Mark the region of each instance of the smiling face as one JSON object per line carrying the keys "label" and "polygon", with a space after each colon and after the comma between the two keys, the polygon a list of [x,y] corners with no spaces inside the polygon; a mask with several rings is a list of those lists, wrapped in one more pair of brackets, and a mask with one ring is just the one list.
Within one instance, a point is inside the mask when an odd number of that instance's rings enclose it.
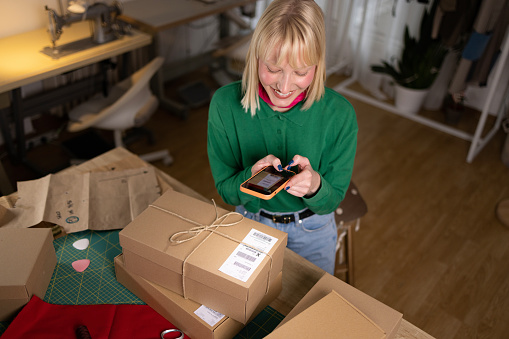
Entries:
{"label": "smiling face", "polygon": [[259,58],[258,73],[259,79],[261,84],[267,93],[274,106],[271,107],[276,111],[284,112],[290,108],[283,108],[288,106],[302,93],[307,90],[313,80],[315,73],[316,65],[307,65],[298,58],[295,59],[295,65],[291,65],[287,58],[278,63],[278,57],[275,49],[274,52],[270,53],[266,59]]}

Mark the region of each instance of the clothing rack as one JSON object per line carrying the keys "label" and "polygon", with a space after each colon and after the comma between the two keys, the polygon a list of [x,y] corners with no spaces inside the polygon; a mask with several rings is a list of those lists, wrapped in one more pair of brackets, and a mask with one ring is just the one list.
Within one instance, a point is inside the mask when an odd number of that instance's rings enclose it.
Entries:
{"label": "clothing rack", "polygon": [[[478,154],[493,137],[500,128],[505,112],[509,106],[509,87],[507,83],[501,85],[501,75],[508,60],[509,50],[509,27],[507,27],[501,50],[496,66],[492,71],[494,76],[488,86],[489,90],[474,133],[472,134],[450,126],[429,118],[416,114],[409,114],[396,108],[394,105],[381,101],[371,96],[347,87],[358,81],[359,70],[355,67],[351,77],[343,81],[334,87],[335,91],[401,116],[438,130],[471,142],[466,159],[467,163],[471,163]],[[504,95],[500,105],[496,113],[496,121],[492,128],[483,136],[483,133],[489,113],[490,104],[495,94],[495,92],[500,89],[504,90]],[[357,41],[357,47],[355,51],[355,59],[358,59],[363,35],[367,0],[364,0],[364,15],[360,30],[360,37]]]}

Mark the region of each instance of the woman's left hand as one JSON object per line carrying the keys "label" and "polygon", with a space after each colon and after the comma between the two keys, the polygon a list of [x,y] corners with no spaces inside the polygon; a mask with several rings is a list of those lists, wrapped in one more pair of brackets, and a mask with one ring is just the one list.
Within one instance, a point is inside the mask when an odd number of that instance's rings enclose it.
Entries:
{"label": "woman's left hand", "polygon": [[290,167],[297,165],[299,168],[299,173],[291,178],[284,189],[289,193],[297,197],[301,197],[314,194],[320,188],[321,178],[317,172],[313,170],[308,158],[299,155],[295,155],[292,160],[284,169],[290,169]]}

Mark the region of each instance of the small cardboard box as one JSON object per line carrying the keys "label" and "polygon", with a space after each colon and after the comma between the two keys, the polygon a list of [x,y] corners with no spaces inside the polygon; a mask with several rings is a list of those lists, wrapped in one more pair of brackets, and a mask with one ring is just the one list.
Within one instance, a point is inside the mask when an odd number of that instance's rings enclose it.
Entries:
{"label": "small cardboard box", "polygon": [[[118,281],[178,328],[183,331],[192,338],[214,339],[233,338],[245,325],[229,317],[225,316],[213,325],[206,322],[194,312],[202,306],[202,305],[189,299],[185,299],[180,295],[151,282],[129,271],[124,264],[123,255],[119,255],[114,259],[116,276]],[[260,312],[273,300],[278,296],[282,288],[282,271],[274,282],[273,281],[267,294],[262,300],[249,320],[250,321]]]}
{"label": "small cardboard box", "polygon": [[386,336],[384,331],[370,319],[355,307],[334,291],[331,292],[299,314],[294,317],[268,335],[266,339],[307,338],[320,337],[327,338],[348,339],[352,338],[375,339],[385,339]]}
{"label": "small cardboard box", "polygon": [[283,320],[277,327],[281,327],[286,323],[332,291],[336,292],[342,297],[364,314],[382,329],[385,333],[387,339],[394,339],[401,323],[402,318],[402,314],[359,290],[326,272],[322,277],[301,300]]}
{"label": "small cardboard box", "polygon": [[53,241],[52,231],[47,228],[25,228],[21,229],[15,228],[0,228],[0,321],[7,321],[12,319],[30,299],[34,294],[43,300],[57,262]]}
{"label": "small cardboard box", "polygon": [[[210,225],[217,216],[222,217],[229,212],[215,206],[175,191],[170,190],[166,192],[119,233],[119,240],[123,250],[125,265],[131,272],[199,303],[204,304],[236,320],[245,324],[253,313],[265,294],[270,282],[274,281],[282,270],[284,252],[287,241],[286,233],[238,215],[229,216],[223,223],[227,224],[242,220],[238,225],[217,228],[223,235],[205,231],[192,240],[178,244],[170,243],[169,238],[177,232],[186,231],[197,226],[188,220],[203,225]],[[270,257],[262,255],[251,248],[240,249],[238,241],[246,242],[248,235],[255,236],[261,245],[272,244],[271,250],[266,250]],[[239,272],[244,273],[249,272],[250,276],[243,281],[233,275]],[[250,263],[247,259],[260,262],[258,267],[247,267]],[[225,273],[224,266],[234,270]],[[231,260],[233,256],[237,256],[235,260]]]}

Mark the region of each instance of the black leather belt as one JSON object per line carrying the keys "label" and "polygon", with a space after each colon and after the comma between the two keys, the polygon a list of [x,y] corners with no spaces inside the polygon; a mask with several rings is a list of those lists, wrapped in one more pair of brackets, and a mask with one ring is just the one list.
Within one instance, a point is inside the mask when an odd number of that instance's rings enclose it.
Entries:
{"label": "black leather belt", "polygon": [[[266,218],[270,219],[275,223],[280,223],[287,224],[293,222],[295,222],[295,218],[294,214],[285,214],[281,215],[275,214],[270,214],[263,211],[260,211],[260,215]],[[301,220],[306,218],[315,214],[315,213],[308,209],[307,209],[302,212],[299,213],[299,219]]]}

